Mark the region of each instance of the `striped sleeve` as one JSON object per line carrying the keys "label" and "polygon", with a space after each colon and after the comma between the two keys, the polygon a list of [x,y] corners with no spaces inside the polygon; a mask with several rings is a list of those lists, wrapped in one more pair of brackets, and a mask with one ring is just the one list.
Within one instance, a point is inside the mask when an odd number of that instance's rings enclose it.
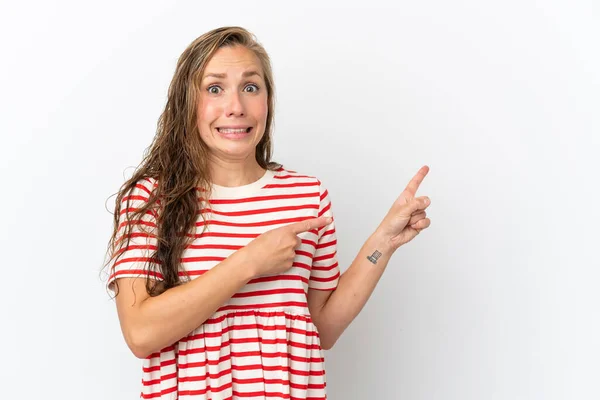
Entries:
{"label": "striped sleeve", "polygon": [[[122,198],[117,235],[117,250],[112,262],[107,283],[108,289],[114,293],[114,282],[117,278],[128,277],[145,277],[149,275],[159,280],[164,280],[159,268],[149,269],[149,264],[157,261],[151,257],[157,248],[157,242],[156,235],[157,231],[155,210],[148,210],[140,219],[132,220],[133,213],[148,202],[155,180],[150,178],[145,178],[137,182],[135,187]],[[127,244],[127,236],[124,236],[125,229],[129,224],[132,228],[129,236],[130,240]]]}
{"label": "striped sleeve", "polygon": [[[312,264],[311,273],[309,281],[309,287],[313,289],[326,290],[334,290],[337,286],[340,275],[340,271],[337,256],[337,242],[335,226],[335,219],[330,224],[320,229],[315,253]],[[324,216],[333,217],[331,202],[328,191],[319,181],[320,191],[320,203],[318,216]]]}

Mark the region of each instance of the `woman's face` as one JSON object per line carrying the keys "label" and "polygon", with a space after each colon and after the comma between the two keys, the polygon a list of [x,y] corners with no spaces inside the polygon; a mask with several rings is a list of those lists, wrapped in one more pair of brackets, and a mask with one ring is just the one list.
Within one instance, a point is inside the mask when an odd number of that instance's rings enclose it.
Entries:
{"label": "woman's face", "polygon": [[198,128],[202,139],[209,148],[212,156],[224,161],[248,161],[249,156],[254,160],[256,146],[264,135],[268,112],[268,96],[261,65],[259,60],[253,52],[241,46],[219,48],[209,61],[202,76],[198,106]]}

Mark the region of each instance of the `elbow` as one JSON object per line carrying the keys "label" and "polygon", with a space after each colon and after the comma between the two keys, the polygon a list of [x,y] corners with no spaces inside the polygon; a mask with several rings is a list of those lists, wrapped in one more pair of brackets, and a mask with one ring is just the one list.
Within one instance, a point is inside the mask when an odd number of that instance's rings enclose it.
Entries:
{"label": "elbow", "polygon": [[153,352],[150,347],[150,344],[147,339],[147,335],[145,335],[139,331],[133,331],[125,334],[125,340],[130,351],[139,359],[144,359],[151,355]]}
{"label": "elbow", "polygon": [[148,349],[144,347],[139,346],[135,346],[135,347],[130,345],[129,347],[131,351],[134,355],[136,357],[139,359],[145,359],[149,357],[152,353],[151,351],[148,351]]}
{"label": "elbow", "polygon": [[324,326],[316,321],[315,324],[318,332],[320,345],[321,349],[328,350],[332,349],[336,342],[339,336],[332,332],[330,326]]}
{"label": "elbow", "polygon": [[324,340],[321,344],[321,348],[324,350],[331,350],[335,344],[336,342],[335,340],[331,341]]}

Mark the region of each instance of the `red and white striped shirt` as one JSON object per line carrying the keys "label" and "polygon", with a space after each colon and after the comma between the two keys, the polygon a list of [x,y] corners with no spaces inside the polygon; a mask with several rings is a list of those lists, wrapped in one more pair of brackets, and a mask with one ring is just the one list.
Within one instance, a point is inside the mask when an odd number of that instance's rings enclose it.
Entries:
{"label": "red and white striped shirt", "polygon": [[[203,324],[176,343],[144,358],[141,397],[145,399],[251,399],[326,399],[324,360],[318,332],[311,318],[307,303],[307,289],[335,290],[341,273],[337,261],[337,244],[335,226],[333,222],[323,228],[299,234],[302,240],[292,267],[284,273],[256,278],[250,281]],[[202,234],[203,218],[198,214],[198,233],[182,255],[182,267],[195,279],[264,232],[298,221],[319,216],[333,216],[328,192],[317,178],[281,168],[276,171],[268,171],[257,182],[237,187],[214,186],[209,208],[200,210],[208,219],[207,230]],[[151,235],[133,235],[128,247],[111,270],[108,285],[120,277],[134,277],[147,274],[146,264],[156,246],[156,238]],[[130,194],[130,210],[125,209],[127,197],[123,198],[123,208],[120,218],[125,222],[125,213],[143,204],[157,184],[152,177],[140,181]],[[148,213],[142,218],[147,228],[156,227],[153,213]],[[159,273],[154,277],[160,280],[163,276]],[[142,232],[134,226],[134,232]]]}

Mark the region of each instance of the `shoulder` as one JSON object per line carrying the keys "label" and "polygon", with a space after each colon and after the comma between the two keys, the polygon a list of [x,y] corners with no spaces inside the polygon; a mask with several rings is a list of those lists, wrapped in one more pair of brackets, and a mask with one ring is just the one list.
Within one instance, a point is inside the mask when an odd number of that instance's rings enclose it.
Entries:
{"label": "shoulder", "polygon": [[327,186],[320,177],[320,176],[296,170],[283,166],[275,171],[274,179],[278,181],[278,183],[299,186],[303,186],[310,188],[312,188],[316,195],[317,191],[321,202],[325,200],[329,201],[329,192]]}
{"label": "shoulder", "polygon": [[154,192],[158,186],[158,182],[156,178],[150,177],[140,177],[133,185],[128,193],[128,195],[148,196]]}
{"label": "shoulder", "polygon": [[143,177],[134,182],[128,182],[120,189],[123,191],[121,201],[124,207],[139,207],[149,202],[151,197],[158,187],[157,179],[150,177]]}
{"label": "shoulder", "polygon": [[282,165],[279,169],[275,170],[275,174],[274,178],[283,181],[287,181],[297,183],[302,183],[319,187],[323,186],[321,179],[317,176],[283,166]]}

